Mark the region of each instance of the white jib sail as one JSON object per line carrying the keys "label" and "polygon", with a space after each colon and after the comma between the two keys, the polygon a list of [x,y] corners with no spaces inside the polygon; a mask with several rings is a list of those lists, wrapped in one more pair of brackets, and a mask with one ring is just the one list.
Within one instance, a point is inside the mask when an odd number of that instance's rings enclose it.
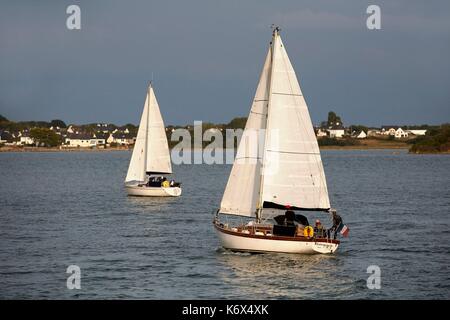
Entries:
{"label": "white jib sail", "polygon": [[260,131],[265,129],[268,103],[268,95],[270,79],[271,55],[271,48],[269,48],[256,92],[246,126],[239,144],[235,160],[223,196],[220,207],[220,212],[222,213],[252,217],[254,215],[259,196],[261,171],[261,162],[263,143],[260,139],[265,133]]}
{"label": "white jib sail", "polygon": [[325,176],[318,146],[310,116],[296,76],[284,46],[279,35],[276,31],[273,40],[273,54],[270,97],[267,124],[267,131],[264,160],[262,192],[262,201],[284,206],[288,205],[306,209],[329,209],[330,205]]}

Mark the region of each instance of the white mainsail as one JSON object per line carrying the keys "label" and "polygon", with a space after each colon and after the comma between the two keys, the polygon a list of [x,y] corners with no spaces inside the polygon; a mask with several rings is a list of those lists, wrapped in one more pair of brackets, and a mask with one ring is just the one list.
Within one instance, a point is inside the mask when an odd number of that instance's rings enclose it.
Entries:
{"label": "white mainsail", "polygon": [[252,216],[255,211],[259,196],[261,172],[261,157],[262,153],[258,148],[258,140],[261,136],[261,130],[265,130],[266,124],[269,86],[270,80],[271,52],[271,48],[269,48],[257,88],[245,129],[238,147],[237,153],[221,203],[220,212],[230,214]]}
{"label": "white mainsail", "polygon": [[[221,204],[220,212],[228,214],[247,216],[253,216],[258,208],[262,208],[264,204],[269,204],[282,207],[287,205],[301,209],[326,210],[330,208],[325,176],[317,142],[308,110],[293,68],[277,30],[275,30],[255,99],[243,136],[245,138],[247,130],[256,128],[267,130],[264,145],[264,152],[261,165],[259,156],[257,165],[241,164],[235,160],[224,194]],[[236,160],[242,157],[242,139],[237,152]],[[256,99],[266,101],[255,107]],[[255,115],[260,115],[259,122],[255,119]]]}
{"label": "white mainsail", "polygon": [[162,118],[158,104],[152,87],[150,86],[147,94],[136,140],[125,181],[127,183],[134,181],[141,182],[146,181],[146,172],[163,173],[168,174],[172,172],[170,157],[164,124]]}

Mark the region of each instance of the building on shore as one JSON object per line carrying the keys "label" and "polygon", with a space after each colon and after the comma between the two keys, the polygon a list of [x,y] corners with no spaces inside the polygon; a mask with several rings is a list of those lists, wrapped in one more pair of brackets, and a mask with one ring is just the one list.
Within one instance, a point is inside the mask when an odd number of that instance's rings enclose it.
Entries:
{"label": "building on shore", "polygon": [[393,136],[396,138],[406,138],[408,137],[408,133],[399,126],[382,126],[382,128],[381,133],[385,135]]}
{"label": "building on shore", "polygon": [[332,126],[330,126],[327,130],[329,134],[330,138],[342,138],[345,134],[345,129],[342,124],[338,122]]}
{"label": "building on shore", "polygon": [[323,128],[319,128],[315,130],[316,132],[316,136],[319,137],[326,137],[327,135],[327,131],[322,129]]}
{"label": "building on shore", "polygon": [[117,131],[117,132],[110,134],[108,138],[107,139],[107,143],[109,144],[114,143],[120,145],[126,146],[134,144],[136,138],[131,134]]}
{"label": "building on shore", "polygon": [[93,135],[85,133],[81,133],[83,134],[69,134],[65,139],[65,143],[62,147],[73,147],[77,148],[96,147],[103,146],[107,143],[104,137],[97,137],[95,134]]}
{"label": "building on shore", "polygon": [[363,130],[361,131],[354,136],[358,139],[363,139],[367,138],[367,135]]}
{"label": "building on shore", "polygon": [[412,129],[410,130],[406,130],[407,133],[417,136],[421,136],[426,135],[427,130],[426,129],[420,130]]}
{"label": "building on shore", "polygon": [[30,135],[28,131],[24,131],[19,133],[20,140],[16,143],[19,145],[34,145],[35,143],[34,139],[30,137]]}

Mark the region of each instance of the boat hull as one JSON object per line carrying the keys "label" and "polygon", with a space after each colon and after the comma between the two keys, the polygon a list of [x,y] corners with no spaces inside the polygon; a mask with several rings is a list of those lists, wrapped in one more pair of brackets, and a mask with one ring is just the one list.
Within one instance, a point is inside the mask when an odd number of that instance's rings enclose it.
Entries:
{"label": "boat hull", "polygon": [[177,197],[181,195],[182,191],[180,187],[158,187],[138,186],[125,186],[127,191],[128,195],[133,196],[157,197]]}
{"label": "boat hull", "polygon": [[234,251],[247,252],[259,252],[268,253],[272,252],[281,253],[304,254],[314,254],[318,253],[325,254],[330,254],[335,252],[339,245],[339,241],[322,239],[318,240],[314,239],[302,239],[298,237],[284,237],[246,234],[246,233],[232,231],[215,225],[215,228],[222,246],[227,249]]}

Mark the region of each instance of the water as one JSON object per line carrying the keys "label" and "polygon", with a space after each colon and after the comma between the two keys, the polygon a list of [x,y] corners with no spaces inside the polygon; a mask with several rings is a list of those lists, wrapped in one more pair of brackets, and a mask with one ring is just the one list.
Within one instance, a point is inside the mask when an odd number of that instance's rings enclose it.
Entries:
{"label": "water", "polygon": [[[10,153],[0,153],[0,298],[71,298],[222,299],[443,299],[450,299],[450,179],[450,157],[445,155],[410,155],[402,151],[322,151],[332,205],[337,208],[351,231],[335,255],[237,254],[221,250],[212,225],[212,212],[219,204],[231,167],[227,165],[188,165],[174,166],[175,175],[183,184],[183,195],[179,198],[127,198],[122,185],[130,156],[130,152]],[[66,289],[66,267],[77,264],[81,269],[81,290]],[[372,264],[381,268],[381,290],[367,289],[367,268]],[[319,217],[326,221],[327,216],[322,213]]]}

